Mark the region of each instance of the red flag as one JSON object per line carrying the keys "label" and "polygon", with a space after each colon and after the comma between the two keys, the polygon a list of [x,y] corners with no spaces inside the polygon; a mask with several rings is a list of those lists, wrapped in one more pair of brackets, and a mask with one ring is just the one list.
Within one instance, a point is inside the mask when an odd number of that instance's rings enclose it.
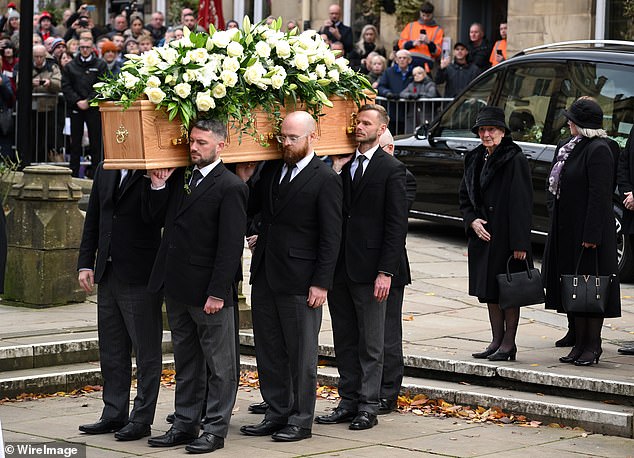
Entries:
{"label": "red flag", "polygon": [[209,26],[212,23],[216,29],[220,30],[224,29],[225,25],[222,10],[222,0],[199,0],[199,6],[198,23],[207,31]]}

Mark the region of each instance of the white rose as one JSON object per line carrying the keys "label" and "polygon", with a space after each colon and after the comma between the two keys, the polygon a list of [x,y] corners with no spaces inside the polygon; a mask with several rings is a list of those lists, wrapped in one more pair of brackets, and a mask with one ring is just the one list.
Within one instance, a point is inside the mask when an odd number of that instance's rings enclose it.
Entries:
{"label": "white rose", "polygon": [[309,62],[308,57],[304,54],[297,54],[294,59],[293,64],[297,69],[303,71],[309,68]]}
{"label": "white rose", "polygon": [[176,49],[169,47],[163,47],[159,48],[156,48],[158,53],[162,58],[165,61],[170,65],[173,65],[176,61],[178,57],[178,52]]}
{"label": "white rose", "polygon": [[133,88],[140,80],[139,78],[135,76],[128,72],[123,71],[120,75],[120,77],[124,82],[124,86],[129,89]]}
{"label": "white rose", "polygon": [[232,40],[232,35],[226,31],[218,31],[211,37],[214,45],[219,48],[226,48]]}
{"label": "white rose", "polygon": [[221,83],[217,83],[212,90],[212,94],[214,98],[218,98],[218,99],[222,98],[226,96],[226,87]]}
{"label": "white rose", "polygon": [[289,43],[285,41],[278,41],[276,45],[275,46],[276,54],[281,58],[286,58],[290,56],[291,54],[291,48]]}
{"label": "white rose", "polygon": [[227,45],[227,54],[231,57],[239,57],[243,55],[243,47],[240,43],[233,41]]}
{"label": "white rose", "polygon": [[335,69],[333,69],[328,72],[328,77],[334,82],[338,82],[339,80],[339,72]]}
{"label": "white rose", "polygon": [[190,60],[200,64],[205,63],[207,59],[208,55],[206,49],[202,48],[195,48],[195,49],[188,51],[186,55]]}
{"label": "white rose", "polygon": [[270,57],[271,49],[268,43],[264,41],[261,41],[256,43],[255,50],[258,56],[263,57],[261,58],[266,58]]}
{"label": "white rose", "polygon": [[238,71],[240,67],[240,63],[237,58],[233,57],[228,57],[223,60],[222,66],[223,70],[229,71],[230,72],[234,72],[234,73]]}
{"label": "white rose", "polygon": [[275,73],[271,78],[271,84],[273,88],[278,89],[282,87],[284,83],[286,78],[286,74],[284,73]]}
{"label": "white rose", "polygon": [[238,80],[238,77],[236,73],[231,71],[223,70],[220,75],[220,77],[223,83],[226,87],[233,87],[237,84]]}
{"label": "white rose", "polygon": [[215,102],[211,96],[209,90],[205,90],[207,91],[197,93],[196,100],[196,106],[199,111],[208,111],[211,109],[215,108]]}
{"label": "white rose", "polygon": [[264,68],[260,62],[256,62],[256,63],[247,68],[244,75],[245,81],[249,84],[257,84],[262,78],[266,72]]}
{"label": "white rose", "polygon": [[315,67],[315,72],[319,78],[324,78],[326,74],[326,66],[322,64],[320,64]]}
{"label": "white rose", "polygon": [[185,82],[184,83],[180,83],[175,86],[174,87],[174,91],[178,96],[182,98],[186,98],[190,95],[191,91],[191,85]]}
{"label": "white rose", "polygon": [[153,88],[157,88],[160,86],[161,82],[159,78],[155,76],[150,76],[147,81],[147,87]]}
{"label": "white rose", "polygon": [[156,87],[147,87],[144,91],[151,103],[158,104],[165,98],[166,95],[160,88]]}

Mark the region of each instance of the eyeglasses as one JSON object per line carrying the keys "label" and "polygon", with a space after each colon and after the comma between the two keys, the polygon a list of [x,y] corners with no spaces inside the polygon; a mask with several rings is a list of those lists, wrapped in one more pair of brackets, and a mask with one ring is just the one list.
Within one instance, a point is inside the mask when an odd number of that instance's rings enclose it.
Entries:
{"label": "eyeglasses", "polygon": [[276,135],[276,140],[281,144],[285,143],[287,141],[292,144],[296,143],[297,142],[301,139],[308,136],[308,134],[303,134],[305,135],[297,136],[292,136]]}

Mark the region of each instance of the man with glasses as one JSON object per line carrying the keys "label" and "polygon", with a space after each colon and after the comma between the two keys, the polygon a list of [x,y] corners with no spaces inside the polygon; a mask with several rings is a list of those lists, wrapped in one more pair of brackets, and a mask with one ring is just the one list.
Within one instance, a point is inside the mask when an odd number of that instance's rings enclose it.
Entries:
{"label": "man with glasses", "polygon": [[[322,308],[331,287],[341,239],[342,213],[342,187],[340,177],[316,156],[313,149],[317,136],[315,119],[306,111],[296,111],[287,115],[281,126],[281,133],[277,137],[282,153],[282,160],[267,162],[263,167],[249,199],[249,214],[261,216],[261,229],[255,244],[251,268],[253,326],[261,394],[268,407],[263,421],[256,425],[242,426],[241,433],[252,436],[270,436],[277,441],[298,441],[311,437],[317,379],[318,339],[322,316]],[[236,171],[245,181],[253,174],[254,167],[241,164]]]}
{"label": "man with glasses", "polygon": [[390,118],[389,129],[397,134],[404,133],[405,120],[406,114],[406,105],[392,100],[398,99],[400,94],[413,80],[412,70],[413,71],[411,52],[405,50],[399,50],[396,54],[395,63],[385,71],[379,80],[378,87],[378,95],[391,100],[388,103],[388,110]]}
{"label": "man with glasses", "polygon": [[93,85],[101,80],[108,70],[106,62],[96,56],[94,52],[93,41],[87,38],[80,39],[79,54],[65,66],[62,75],[62,89],[68,105],[71,109],[71,123],[70,168],[74,177],[79,177],[80,159],[82,151],[82,139],[84,131],[84,124],[86,124],[88,131],[91,155],[92,168],[94,172],[102,158],[102,141],[101,120],[98,107],[90,107],[90,100],[96,96]]}

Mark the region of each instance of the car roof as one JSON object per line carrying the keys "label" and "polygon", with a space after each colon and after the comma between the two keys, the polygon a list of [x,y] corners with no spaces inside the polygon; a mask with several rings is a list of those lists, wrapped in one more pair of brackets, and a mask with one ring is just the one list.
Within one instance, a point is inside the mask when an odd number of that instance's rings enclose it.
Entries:
{"label": "car roof", "polygon": [[630,41],[606,40],[577,40],[547,44],[525,49],[512,57],[505,62],[512,63],[527,60],[574,60],[604,62],[629,65],[634,65],[634,42]]}

